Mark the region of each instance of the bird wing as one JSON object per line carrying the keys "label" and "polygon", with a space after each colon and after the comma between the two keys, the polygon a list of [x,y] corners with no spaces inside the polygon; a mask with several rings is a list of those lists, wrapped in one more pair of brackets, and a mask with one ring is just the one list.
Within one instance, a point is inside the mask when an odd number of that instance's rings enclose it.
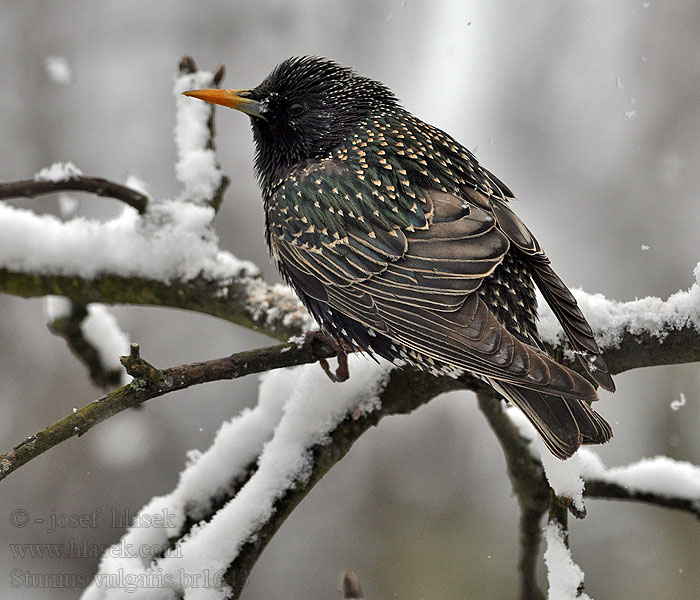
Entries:
{"label": "bird wing", "polygon": [[489,201],[500,229],[505,233],[512,244],[522,251],[527,258],[533,279],[565,331],[573,349],[586,371],[606,390],[614,392],[615,386],[590,326],[569,289],[552,269],[550,261],[531,232],[506,203],[495,197],[487,199],[478,192],[467,189],[466,193],[472,200]]}
{"label": "bird wing", "polygon": [[[321,320],[360,323],[373,336],[384,336],[404,349],[405,358],[459,368],[519,386],[575,398],[595,399],[595,390],[585,379],[510,334],[476,293],[483,280],[490,275],[508,251],[512,241],[501,229],[492,209],[445,192],[425,191],[418,197],[415,191],[378,197],[372,184],[333,171],[340,167],[321,163],[304,168],[287,180],[267,202],[268,233],[273,253],[281,263],[287,276]],[[356,338],[350,341],[369,351],[370,345]]]}

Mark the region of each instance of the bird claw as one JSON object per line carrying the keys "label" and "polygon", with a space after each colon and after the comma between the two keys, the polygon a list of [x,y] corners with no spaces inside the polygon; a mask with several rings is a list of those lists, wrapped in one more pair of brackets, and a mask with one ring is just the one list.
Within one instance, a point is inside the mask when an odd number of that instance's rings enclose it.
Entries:
{"label": "bird claw", "polygon": [[339,341],[327,334],[319,331],[308,332],[307,337],[331,347],[335,351],[338,362],[338,366],[334,373],[331,369],[327,359],[323,358],[318,361],[320,365],[330,380],[336,383],[345,381],[349,378],[348,351],[351,350],[347,345]]}
{"label": "bird claw", "polygon": [[341,349],[337,352],[338,366],[335,373],[332,372],[327,359],[320,359],[319,364],[327,375],[332,381],[337,383],[346,381],[349,377],[349,371],[347,353]]}

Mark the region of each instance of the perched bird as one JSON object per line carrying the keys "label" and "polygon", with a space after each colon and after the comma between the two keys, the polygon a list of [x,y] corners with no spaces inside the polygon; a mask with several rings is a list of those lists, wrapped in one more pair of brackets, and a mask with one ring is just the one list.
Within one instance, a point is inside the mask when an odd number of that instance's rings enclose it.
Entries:
{"label": "perched bird", "polygon": [[602,387],[613,392],[614,384],[590,327],[569,290],[552,269],[549,260],[533,235],[508,205],[514,194],[496,177],[480,165],[473,154],[449,135],[411,115],[386,86],[324,58],[294,57],[280,63],[258,87],[247,90],[194,90],[185,94],[249,114],[256,146],[255,167],[263,193],[268,246],[282,274],[325,331],[344,345],[437,374],[470,372],[482,378],[524,411],[554,455],[565,460],[582,444],[606,443],[613,435],[609,424],[588,405],[597,398],[595,388],[583,377],[547,356],[537,331],[536,284],[562,326],[588,374]]}

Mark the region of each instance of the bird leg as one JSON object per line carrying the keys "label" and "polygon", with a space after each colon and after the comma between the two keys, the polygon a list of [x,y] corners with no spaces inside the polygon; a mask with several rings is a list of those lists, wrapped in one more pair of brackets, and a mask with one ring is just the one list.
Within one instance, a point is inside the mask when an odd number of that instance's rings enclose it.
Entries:
{"label": "bird leg", "polygon": [[312,331],[307,333],[307,338],[313,342],[320,343],[330,347],[336,354],[338,362],[338,366],[334,374],[331,370],[327,358],[320,358],[319,363],[332,382],[341,382],[346,381],[349,377],[348,356],[348,352],[352,352],[352,348],[344,342],[336,339],[327,333],[322,331]]}

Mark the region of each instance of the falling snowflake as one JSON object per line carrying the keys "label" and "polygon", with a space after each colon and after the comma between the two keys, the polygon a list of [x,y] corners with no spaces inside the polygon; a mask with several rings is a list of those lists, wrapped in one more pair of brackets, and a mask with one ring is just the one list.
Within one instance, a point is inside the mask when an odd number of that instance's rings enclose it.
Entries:
{"label": "falling snowflake", "polygon": [[44,60],[44,66],[48,75],[54,82],[65,85],[70,83],[74,78],[72,69],[66,58],[62,56],[47,56]]}
{"label": "falling snowflake", "polygon": [[677,411],[682,407],[686,405],[687,400],[684,394],[684,393],[681,392],[678,399],[672,401],[670,405],[670,408],[675,411]]}

